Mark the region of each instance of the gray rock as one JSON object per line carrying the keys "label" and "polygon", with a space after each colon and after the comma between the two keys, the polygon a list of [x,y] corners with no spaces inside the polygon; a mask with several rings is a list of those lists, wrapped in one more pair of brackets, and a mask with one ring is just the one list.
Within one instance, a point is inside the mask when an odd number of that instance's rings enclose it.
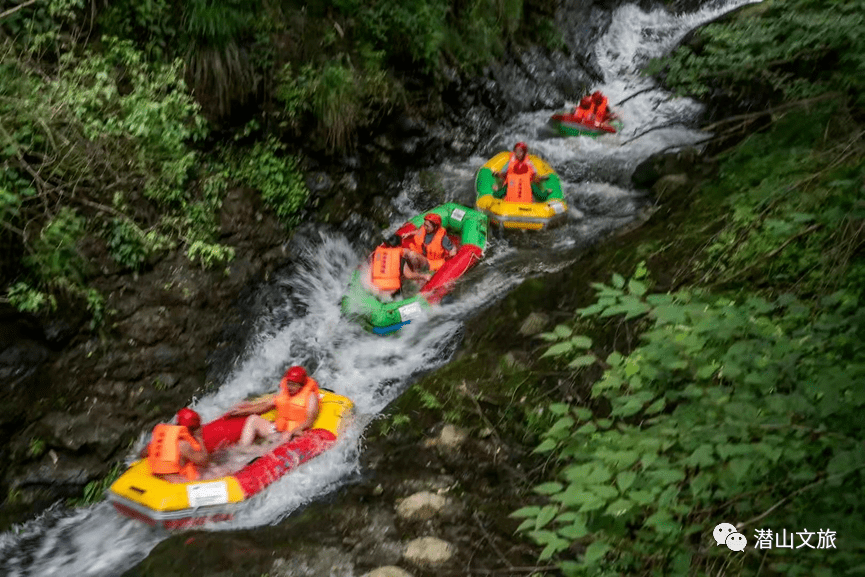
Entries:
{"label": "gray rock", "polygon": [[443,496],[425,491],[414,494],[400,501],[396,509],[397,513],[401,518],[412,521],[430,519],[442,510],[447,504],[447,499]]}
{"label": "gray rock", "polygon": [[652,188],[653,195],[656,199],[660,199],[665,196],[677,194],[686,190],[690,185],[690,180],[688,175],[679,173],[681,174],[672,174],[664,175],[655,182]]}
{"label": "gray rock", "polygon": [[379,567],[363,575],[362,577],[413,577],[412,574],[396,566],[382,566],[384,567]]}
{"label": "gray rock", "polygon": [[518,331],[521,336],[532,336],[542,331],[545,325],[549,322],[549,318],[547,314],[536,312],[531,312],[524,320]]}
{"label": "gray rock", "polygon": [[450,543],[435,537],[428,536],[415,539],[409,542],[404,555],[406,560],[418,566],[425,567],[432,567],[439,566],[450,560],[453,555],[453,547]]}
{"label": "gray rock", "polygon": [[448,450],[452,450],[457,448],[464,442],[467,437],[467,432],[451,424],[445,424],[437,437],[433,439],[428,439],[425,443],[426,446],[430,446],[437,447]]}
{"label": "gray rock", "polygon": [[121,444],[127,428],[125,420],[110,415],[111,411],[103,404],[98,410],[91,413],[70,414],[63,412],[51,412],[44,416],[39,423],[38,429],[45,437],[45,441],[49,446],[60,447],[74,452],[86,447],[89,452],[94,452],[102,459],[108,458]]}

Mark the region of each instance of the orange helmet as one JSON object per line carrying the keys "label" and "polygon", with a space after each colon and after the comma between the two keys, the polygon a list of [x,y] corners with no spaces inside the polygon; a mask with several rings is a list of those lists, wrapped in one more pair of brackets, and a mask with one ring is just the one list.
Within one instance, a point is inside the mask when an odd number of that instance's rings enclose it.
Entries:
{"label": "orange helmet", "polygon": [[199,414],[193,410],[188,408],[182,408],[176,415],[178,425],[187,427],[189,429],[197,429],[201,424],[201,420]]}
{"label": "orange helmet", "polygon": [[299,366],[291,366],[286,372],[283,379],[285,381],[289,381],[302,384],[306,381],[308,375],[306,371],[303,367]]}

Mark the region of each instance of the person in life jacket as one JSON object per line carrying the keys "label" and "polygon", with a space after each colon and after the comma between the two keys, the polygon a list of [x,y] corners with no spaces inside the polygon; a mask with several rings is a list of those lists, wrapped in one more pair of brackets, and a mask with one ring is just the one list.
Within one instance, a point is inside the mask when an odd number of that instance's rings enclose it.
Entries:
{"label": "person in life jacket", "polygon": [[586,96],[581,99],[579,105],[575,108],[574,117],[577,122],[585,123],[589,123],[593,122],[592,109],[593,102],[591,96]]}
{"label": "person in life jacket", "polygon": [[[504,179],[506,190],[504,200],[508,202],[516,202],[529,203],[533,202],[531,183],[540,183],[549,176],[540,177],[536,169],[528,156],[528,149],[526,143],[518,142],[515,146],[506,165],[493,175],[500,179]],[[501,190],[498,183],[492,186],[494,191]]]}
{"label": "person in life jacket", "polygon": [[409,249],[425,257],[429,263],[429,269],[433,271],[439,270],[446,260],[456,254],[456,247],[453,242],[447,235],[447,231],[442,225],[442,219],[438,214],[430,213],[424,217],[423,226],[414,233],[410,240]]}
{"label": "person in life jacket", "polygon": [[591,95],[592,103],[592,110],[595,122],[600,124],[607,123],[615,117],[609,110],[608,105],[608,99],[600,91],[596,91]]}
{"label": "person in life jacket", "polygon": [[[259,437],[266,438],[276,434],[281,434],[281,442],[285,442],[312,426],[319,413],[319,387],[317,382],[309,376],[302,366],[292,366],[285,373],[280,383],[280,392],[271,398],[255,402],[242,402],[226,414],[233,416],[249,415],[238,443],[242,447],[248,447]],[[277,411],[276,419],[272,422],[259,415],[274,409]]]}
{"label": "person in life jacket", "polygon": [[177,414],[176,425],[160,424],[154,428],[151,441],[147,450],[147,457],[152,473],[159,475],[179,474],[190,480],[196,480],[199,476],[199,468],[204,466],[210,461],[201,436],[201,421],[199,415],[191,409],[183,408]]}
{"label": "person in life jacket", "polygon": [[421,254],[402,247],[400,238],[396,233],[384,240],[383,244],[376,249],[370,259],[369,279],[373,289],[387,295],[392,295],[400,291],[403,287],[403,279],[426,282],[431,278],[431,274],[419,272],[430,267],[427,257]]}

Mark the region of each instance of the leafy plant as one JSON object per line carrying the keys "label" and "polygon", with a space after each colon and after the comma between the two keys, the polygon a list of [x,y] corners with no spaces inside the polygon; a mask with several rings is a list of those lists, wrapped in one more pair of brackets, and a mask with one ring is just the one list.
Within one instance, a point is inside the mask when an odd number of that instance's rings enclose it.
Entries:
{"label": "leafy plant", "polygon": [[[865,309],[854,294],[838,291],[813,307],[789,294],[770,301],[753,295],[737,300],[682,291],[674,294],[647,294],[645,284],[615,275],[612,286],[597,284],[598,302],[578,312],[583,317],[643,318],[647,324],[639,346],[627,356],[614,352],[604,358],[592,349],[592,342],[562,326],[544,336],[555,343],[545,354],[570,358],[573,368],[599,362],[607,369],[591,390],[597,410],[557,403],[549,408],[559,416],[535,451],[555,453],[560,463],[555,479],[535,487],[548,504],[523,508],[513,514],[526,520],[519,527],[545,548],[540,557],[547,560],[580,542],[581,560],[563,557],[560,565],[567,575],[648,574],[687,575],[706,571],[726,559],[714,549],[696,547],[720,520],[735,519],[741,531],[754,531],[757,522],[778,527],[829,525],[855,539],[861,534],[841,507],[863,482],[865,450],[858,439],[857,416],[865,402],[865,394],[854,384],[865,376],[865,346],[847,337],[862,331]],[[825,563],[844,573],[856,556],[840,553],[831,559],[799,560],[800,567]],[[743,571],[756,570],[746,558]]]}
{"label": "leafy plant", "polygon": [[299,163],[297,158],[284,153],[285,147],[272,136],[266,140],[255,143],[252,149],[235,161],[233,176],[238,180],[260,191],[265,202],[284,223],[293,224],[299,211],[307,200],[308,190],[298,167]]}
{"label": "leafy plant", "polygon": [[100,479],[87,483],[84,489],[81,497],[68,500],[68,504],[73,507],[88,506],[98,502],[102,500],[105,492],[119,477],[123,471],[123,464],[118,462],[114,465],[106,476]]}

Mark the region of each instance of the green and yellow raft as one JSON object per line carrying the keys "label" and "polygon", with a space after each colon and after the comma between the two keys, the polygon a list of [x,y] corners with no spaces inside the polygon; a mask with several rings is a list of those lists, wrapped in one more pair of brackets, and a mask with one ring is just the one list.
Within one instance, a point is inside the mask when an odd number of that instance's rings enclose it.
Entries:
{"label": "green and yellow raft", "polygon": [[533,155],[528,156],[540,176],[549,176],[544,182],[532,184],[533,197],[537,202],[528,203],[512,202],[503,200],[504,190],[494,192],[493,185],[497,183],[494,174],[504,168],[507,163],[511,153],[506,151],[494,156],[481,167],[476,176],[476,207],[487,215],[491,222],[508,229],[517,229],[540,230],[563,221],[567,214],[568,207],[563,196],[560,179],[553,169],[543,160]]}
{"label": "green and yellow raft", "polygon": [[366,269],[362,267],[355,271],[350,282],[348,291],[341,303],[343,315],[359,322],[366,328],[377,334],[386,334],[397,330],[419,318],[450,291],[461,276],[482,258],[486,246],[488,219],[482,212],[454,203],[446,203],[416,216],[396,231],[403,239],[403,246],[407,247],[412,234],[422,227],[425,215],[433,213],[439,215],[447,232],[457,249],[456,254],[448,260],[414,296],[391,302],[384,302],[365,289],[362,277]]}

